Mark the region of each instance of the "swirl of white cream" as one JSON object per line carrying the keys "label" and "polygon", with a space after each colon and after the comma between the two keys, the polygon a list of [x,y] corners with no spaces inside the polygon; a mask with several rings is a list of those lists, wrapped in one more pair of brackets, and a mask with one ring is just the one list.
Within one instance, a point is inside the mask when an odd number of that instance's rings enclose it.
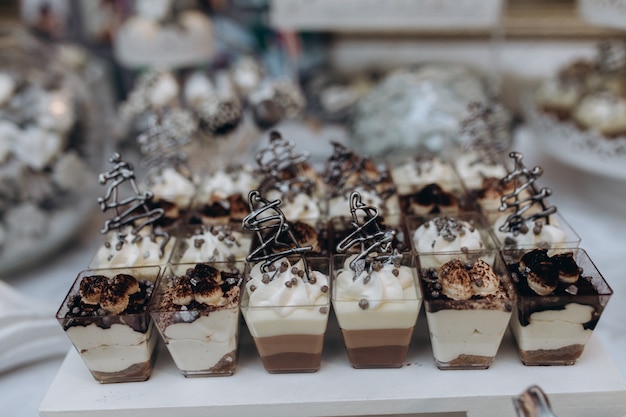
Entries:
{"label": "swirl of white cream", "polygon": [[356,277],[354,271],[350,269],[350,263],[355,256],[347,258],[344,264],[344,268],[342,272],[338,274],[336,281],[336,289],[337,299],[343,301],[354,301],[359,303],[363,300],[367,300],[367,309],[376,309],[388,302],[409,299],[416,296],[413,275],[410,268],[405,266],[395,266],[391,263],[385,263],[379,270],[361,271]]}
{"label": "swirl of white cream", "polygon": [[412,161],[396,166],[391,169],[391,174],[399,195],[406,195],[416,191],[423,186],[434,183],[439,184],[442,188],[446,188],[455,181],[455,175],[452,166],[438,158],[433,158],[421,161]]}
{"label": "swirl of white cream", "polygon": [[[330,199],[328,203],[328,217],[349,217],[351,216],[349,199],[348,196],[341,195]],[[370,207],[382,208],[384,203],[381,197],[373,190],[366,190],[360,187],[354,190],[360,192],[362,203]]]}
{"label": "swirl of white cream", "polygon": [[225,199],[231,195],[240,194],[246,197],[250,191],[256,189],[258,185],[258,181],[256,181],[247,167],[243,167],[234,174],[228,173],[222,170],[217,171],[208,177],[201,187],[201,193],[210,197],[212,201],[217,201]]}
{"label": "swirl of white cream", "polygon": [[173,168],[169,167],[164,169],[154,181],[150,188],[154,195],[154,201],[162,200],[174,202],[179,207],[185,207],[189,206],[190,202],[194,195],[196,188],[192,180],[191,180]]}
{"label": "swirl of white cream", "polygon": [[[308,307],[318,305],[325,305],[329,302],[328,276],[318,271],[310,271],[309,275],[315,279],[307,282],[306,274],[303,278],[294,273],[294,267],[298,270],[305,270],[302,260],[292,265],[286,258],[276,260],[273,264],[277,269],[266,274],[273,278],[265,283],[263,277],[265,273],[261,269],[261,263],[254,264],[249,276],[249,280],[246,284],[246,289],[249,296],[249,307],[272,307],[277,314],[282,317],[288,316],[300,307]],[[284,261],[285,267],[280,268]]]}
{"label": "swirl of white cream", "polygon": [[508,174],[505,166],[501,164],[490,164],[482,162],[475,162],[478,157],[473,151],[459,156],[456,160],[455,166],[459,176],[468,189],[472,190],[476,190],[480,189],[484,178],[503,178]]}
{"label": "swirl of white cream", "polygon": [[140,232],[141,238],[137,239],[135,235],[131,233],[131,227],[126,227],[119,232],[124,235],[123,243],[119,249],[117,248],[118,240],[118,233],[114,231],[107,234],[105,238],[106,242],[98,250],[90,267],[121,267],[163,265],[168,259],[174,244],[174,239],[170,238],[161,255],[161,246],[162,241],[160,238],[153,241],[150,237],[150,228],[146,227]]}
{"label": "swirl of white cream", "polygon": [[251,241],[243,237],[242,233],[235,231],[229,231],[227,236],[220,232],[214,232],[210,228],[206,228],[201,232],[192,236],[187,239],[187,247],[182,256],[179,263],[216,262],[223,262],[233,258],[237,260],[243,260],[248,253]]}
{"label": "swirl of white cream", "polygon": [[[442,233],[444,229],[437,228],[437,219],[433,219],[418,227],[413,234],[413,240],[415,248],[420,255],[427,254],[433,254],[432,258],[437,261],[440,265],[445,263],[454,257],[458,256],[459,252],[475,251],[484,249],[486,245],[478,229],[469,222],[460,220],[454,220],[460,227],[461,232],[457,232],[455,236],[451,237],[445,237]],[[455,252],[457,255],[450,255]]]}
{"label": "swirl of white cream", "polygon": [[[509,215],[502,215],[494,222],[493,231],[496,237],[499,241],[507,246],[526,247],[563,247],[567,245],[567,235],[553,219],[549,225],[542,222],[541,226],[536,228],[535,221],[531,220],[526,220],[526,233],[514,233],[510,231],[501,231],[500,228],[506,221]],[[514,245],[509,244],[506,242],[515,242]]]}

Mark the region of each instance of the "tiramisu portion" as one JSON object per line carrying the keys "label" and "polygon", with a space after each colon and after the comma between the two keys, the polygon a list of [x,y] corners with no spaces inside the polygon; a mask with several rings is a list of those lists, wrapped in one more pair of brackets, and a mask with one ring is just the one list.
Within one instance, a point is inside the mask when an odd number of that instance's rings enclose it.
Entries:
{"label": "tiramisu portion", "polygon": [[236,368],[239,316],[240,287],[243,281],[243,263],[200,263],[196,264],[172,264],[167,267],[149,309],[151,315],[176,365],[185,377],[202,376],[225,376],[232,375]]}
{"label": "tiramisu portion", "polygon": [[406,163],[390,164],[391,176],[396,187],[402,213],[406,215],[425,215],[433,213],[438,213],[444,215],[452,215],[458,212],[464,198],[464,188],[451,164],[438,157],[429,156],[421,158],[414,158]]}
{"label": "tiramisu portion", "polygon": [[[504,264],[500,255],[495,251],[482,258],[467,260],[464,253],[455,253],[452,259],[439,267],[420,267],[420,282],[423,288],[425,308],[433,352],[437,366],[441,369],[486,369],[492,364],[508,325],[514,304],[515,296]],[[436,263],[427,260],[434,255],[418,255],[419,262],[432,265]]]}
{"label": "tiramisu portion", "polygon": [[95,379],[102,383],[145,381],[150,377],[154,358],[154,348],[158,338],[147,310],[159,272],[159,267],[142,268],[87,270],[80,273],[56,315],[59,322]]}
{"label": "tiramisu portion", "polygon": [[505,251],[504,255],[517,293],[518,302],[510,326],[516,341],[520,358],[525,365],[573,365],[581,355],[612,293],[611,289],[583,249],[575,249],[550,256],[546,249],[534,249],[526,252],[519,257],[518,251]]}

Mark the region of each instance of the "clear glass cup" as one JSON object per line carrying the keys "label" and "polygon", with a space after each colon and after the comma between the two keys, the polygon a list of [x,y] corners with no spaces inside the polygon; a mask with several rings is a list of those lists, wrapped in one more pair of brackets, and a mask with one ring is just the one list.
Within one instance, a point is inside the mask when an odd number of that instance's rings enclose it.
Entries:
{"label": "clear glass cup", "polygon": [[[508,325],[515,303],[515,296],[504,261],[498,250],[464,253],[448,253],[449,261],[442,266],[436,267],[438,254],[418,254],[418,263],[431,267],[420,266],[420,282],[424,296],[424,304],[434,358],[439,369],[487,369],[492,365]],[[463,288],[454,288],[459,284]]]}
{"label": "clear glass cup", "polygon": [[85,270],[80,272],[56,314],[57,319],[94,378],[101,383],[134,382],[148,380],[151,374],[155,357],[155,346],[159,338],[147,309],[160,273],[160,267]]}
{"label": "clear glass cup", "polygon": [[241,262],[233,263],[173,264],[166,266],[149,308],[150,314],[173,360],[184,377],[232,376],[236,370],[239,329],[240,296],[245,264]]}
{"label": "clear glass cup", "polygon": [[544,218],[537,221],[542,224],[539,228],[534,222],[527,222],[525,233],[509,232],[507,231],[503,232],[499,230],[506,220],[508,214],[503,214],[491,223],[491,231],[495,242],[498,248],[503,249],[520,249],[524,250],[536,248],[550,248],[554,249],[563,248],[574,248],[579,246],[581,239],[576,232],[563,217],[557,212],[549,217],[549,224]]}
{"label": "clear glass cup", "polygon": [[[322,354],[330,307],[330,270],[328,257],[307,257],[306,261],[309,267],[309,275],[303,274],[304,269],[299,257],[282,258],[275,262],[276,270],[264,273],[258,264],[247,263],[245,291],[242,297],[241,310],[264,367],[270,373],[316,372],[321,366]],[[283,267],[283,261],[289,262]]]}
{"label": "clear glass cup", "polygon": [[333,287],[332,303],[342,335],[349,361],[354,368],[401,368],[405,362],[422,301],[422,296],[417,278],[414,255],[403,253],[396,264],[391,264],[369,274],[365,270],[355,278],[355,271],[348,266],[355,255],[333,255]]}
{"label": "clear glass cup", "polygon": [[[510,325],[521,361],[526,365],[574,365],[583,352],[586,344],[593,332],[613,292],[586,252],[578,247],[556,253],[551,253],[544,250],[529,250],[521,254],[517,251],[504,251],[503,255],[512,278],[518,301]],[[549,285],[540,295],[532,289],[536,287],[527,271],[532,271],[542,278],[543,286]],[[563,259],[568,257],[568,253],[572,255],[569,261]],[[547,265],[557,265],[557,273],[552,266]]]}

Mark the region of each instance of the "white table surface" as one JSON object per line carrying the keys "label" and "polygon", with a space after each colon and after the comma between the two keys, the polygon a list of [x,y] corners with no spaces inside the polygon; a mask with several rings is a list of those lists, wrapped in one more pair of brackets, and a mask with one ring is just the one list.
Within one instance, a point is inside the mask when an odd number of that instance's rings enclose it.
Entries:
{"label": "white table surface", "polygon": [[[614,290],[614,295],[596,329],[596,333],[605,349],[618,367],[622,375],[626,377],[626,282],[622,265],[626,256],[626,183],[619,182],[585,173],[560,163],[538,152],[525,131],[521,131],[516,137],[514,149],[524,152],[526,166],[541,165],[545,172],[540,183],[553,189],[552,203],[557,205],[560,212],[582,238],[581,247],[587,251]],[[85,268],[97,244],[98,230],[101,223],[101,214],[95,214],[94,219],[86,226],[84,234],[66,245],[61,253],[41,265],[34,265],[32,269],[0,278],[19,290],[45,302],[58,305],[78,272]],[[49,358],[0,373],[0,415],[14,417],[33,417],[38,415],[38,408],[66,355],[60,353]]]}

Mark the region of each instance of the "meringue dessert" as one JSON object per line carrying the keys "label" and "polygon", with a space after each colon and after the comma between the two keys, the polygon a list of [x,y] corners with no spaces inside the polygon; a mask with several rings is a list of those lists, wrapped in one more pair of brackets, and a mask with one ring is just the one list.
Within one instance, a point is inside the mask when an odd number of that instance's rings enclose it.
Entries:
{"label": "meringue dessert", "polygon": [[159,272],[159,267],[111,269],[101,270],[87,270],[80,273],[57,313],[56,317],[95,379],[101,383],[132,382],[147,380],[151,376],[155,353],[154,349],[158,338],[147,310]]}
{"label": "meringue dessert", "polygon": [[411,218],[407,220],[412,237],[413,247],[418,255],[431,254],[433,256],[425,257],[421,260],[422,267],[439,267],[450,260],[458,256],[457,252],[462,253],[461,258],[468,259],[481,255],[486,251],[495,248],[488,230],[478,213],[464,213],[455,218],[443,216],[431,218]]}
{"label": "meringue dessert", "polygon": [[270,373],[314,372],[320,369],[322,352],[330,307],[329,266],[326,258],[306,258],[306,264],[299,258],[291,259],[284,257],[274,260],[264,271],[263,263],[249,264],[250,269],[247,274],[241,309],[248,328],[253,338],[264,367]]}
{"label": "meringue dessert", "polygon": [[186,263],[239,261],[243,261],[248,254],[252,240],[249,233],[239,231],[237,227],[232,224],[223,224],[190,226],[186,227],[176,240],[176,244],[170,260],[171,263]]}
{"label": "meringue dessert", "polygon": [[[500,255],[496,251],[488,256],[467,262],[463,253],[458,253],[449,261],[439,267],[420,267],[420,281],[424,294],[424,303],[434,358],[439,369],[486,369],[492,364],[508,325],[512,313],[515,297],[504,263]],[[419,255],[419,262],[432,265],[437,263],[428,260],[432,255]]]}
{"label": "meringue dessert", "polygon": [[240,287],[243,281],[243,263],[199,263],[197,264],[171,264],[166,269],[149,308],[150,313],[161,335],[170,354],[181,373],[186,377],[215,376],[228,376],[234,374],[236,367],[239,320]]}
{"label": "meringue dessert", "polygon": [[517,293],[518,303],[510,323],[510,327],[516,342],[520,358],[525,365],[573,365],[579,358],[613,292],[585,251],[579,248],[561,252],[550,256],[546,249],[536,249],[525,252],[520,258],[517,251],[505,251],[504,255]]}
{"label": "meringue dessert", "polygon": [[336,272],[334,274],[332,303],[342,334],[349,361],[354,368],[398,368],[404,364],[422,301],[421,291],[416,282],[416,271],[413,263],[414,259],[410,254],[393,257],[384,262],[367,259],[363,268],[352,269],[351,264],[357,255],[334,255],[333,261]]}

